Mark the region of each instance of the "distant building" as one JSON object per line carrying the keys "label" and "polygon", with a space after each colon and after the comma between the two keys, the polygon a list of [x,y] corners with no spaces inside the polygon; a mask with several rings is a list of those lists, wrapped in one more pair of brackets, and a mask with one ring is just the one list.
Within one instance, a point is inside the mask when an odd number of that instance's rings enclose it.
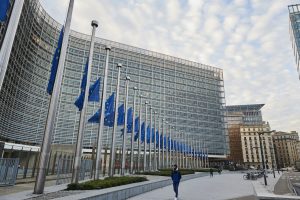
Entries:
{"label": "distant building", "polygon": [[282,132],[275,132],[273,136],[274,148],[275,146],[278,166],[280,168],[293,166],[295,162],[295,161],[299,159],[298,147],[299,143],[299,137],[297,132],[295,131],[290,132],[292,133]]}
{"label": "distant building", "polygon": [[300,71],[299,60],[300,36],[300,4],[295,4],[297,5],[292,5],[288,6],[289,11],[290,25],[289,31],[292,44],[293,51],[295,56],[295,59],[297,67],[298,74],[300,80]]}
{"label": "distant building", "polygon": [[264,105],[265,104],[252,104],[248,105],[236,105],[226,106],[226,118],[228,126],[229,143],[230,153],[229,158],[228,156],[229,161],[233,162],[237,164],[243,165],[244,163],[242,147],[241,136],[241,126],[246,125],[259,125],[263,124],[262,118],[261,109]]}
{"label": "distant building", "polygon": [[[276,166],[276,162],[273,143],[272,136],[273,133],[270,132],[270,127],[268,123],[262,123],[264,124],[250,125],[242,125],[240,126],[242,147],[243,161],[245,166],[248,167],[262,168],[262,156],[261,149],[262,147],[264,157],[265,165],[267,169],[271,168],[272,166]],[[261,134],[261,143],[260,145],[259,134]]]}

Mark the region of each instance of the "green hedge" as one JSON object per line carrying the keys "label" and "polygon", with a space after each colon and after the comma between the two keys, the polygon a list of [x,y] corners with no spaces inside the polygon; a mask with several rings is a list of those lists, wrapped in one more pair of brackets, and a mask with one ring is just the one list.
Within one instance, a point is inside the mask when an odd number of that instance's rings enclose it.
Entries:
{"label": "green hedge", "polygon": [[125,176],[123,177],[108,177],[102,180],[97,180],[89,181],[82,183],[76,184],[72,183],[67,186],[67,190],[85,190],[102,189],[112,187],[129,184],[139,182],[147,181],[148,179],[145,177],[135,177]]}

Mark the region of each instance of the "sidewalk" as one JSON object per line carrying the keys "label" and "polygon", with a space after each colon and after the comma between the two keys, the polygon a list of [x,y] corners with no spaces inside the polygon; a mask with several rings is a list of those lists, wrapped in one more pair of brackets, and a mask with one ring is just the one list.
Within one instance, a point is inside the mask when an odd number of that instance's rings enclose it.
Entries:
{"label": "sidewalk", "polygon": [[[279,199],[284,200],[300,199],[298,196],[284,195],[274,195],[274,187],[280,178],[277,173],[274,179],[272,174],[268,174],[268,185],[265,187],[263,178],[253,181],[243,179],[243,173],[230,173],[216,174],[215,173],[213,178],[209,178],[208,173],[202,173],[201,177],[191,179],[180,183],[179,192],[179,200],[236,200]],[[31,199],[39,200],[42,199],[49,199],[72,200],[95,196],[96,194],[106,194],[110,193],[115,194],[124,190],[133,190],[133,188],[144,184],[153,183],[159,181],[168,181],[168,184],[164,184],[156,189],[149,192],[150,185],[146,187],[143,194],[129,198],[127,200],[170,200],[174,199],[174,194],[172,185],[164,186],[170,184],[170,177],[152,176],[146,176],[150,181],[148,182],[138,183],[121,186],[99,190],[85,191],[62,191],[66,188],[67,184],[58,185],[47,187],[45,189],[45,195],[41,195],[37,198],[38,195],[33,195],[33,185],[27,184],[32,189],[18,193],[2,196],[0,196],[0,200]],[[8,189],[6,188],[1,188],[2,189]]]}
{"label": "sidewalk", "polygon": [[[234,199],[255,200],[255,192],[253,189],[251,181],[247,181],[243,179],[243,174],[239,173],[227,173],[222,175],[215,174],[213,178],[211,178],[208,176],[194,179],[180,183],[179,190],[179,200],[215,200]],[[128,199],[129,200],[169,200],[174,199],[174,194],[172,186],[169,186],[150,192]]]}

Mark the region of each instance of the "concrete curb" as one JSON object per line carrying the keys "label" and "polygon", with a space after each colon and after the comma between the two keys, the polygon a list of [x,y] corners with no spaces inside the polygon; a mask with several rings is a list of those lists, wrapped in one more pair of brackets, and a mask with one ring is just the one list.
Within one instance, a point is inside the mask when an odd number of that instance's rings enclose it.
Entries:
{"label": "concrete curb", "polygon": [[[71,195],[59,198],[55,198],[58,200],[77,200],[81,199],[88,200],[124,200],[138,195],[147,192],[160,188],[173,184],[170,178],[165,176],[163,180],[155,180],[138,183],[131,184],[127,185],[110,188],[105,189],[101,190],[95,190],[83,191],[82,193],[74,195]],[[197,173],[195,174],[182,176],[182,181],[184,181],[192,179],[201,177],[206,176],[209,174],[207,173]]]}

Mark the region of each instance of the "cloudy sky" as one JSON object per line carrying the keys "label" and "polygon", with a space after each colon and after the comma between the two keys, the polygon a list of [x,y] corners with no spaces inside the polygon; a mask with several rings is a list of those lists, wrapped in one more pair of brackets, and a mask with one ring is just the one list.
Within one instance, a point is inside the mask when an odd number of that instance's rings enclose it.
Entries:
{"label": "cloudy sky", "polygon": [[[94,19],[98,20],[100,25],[97,31],[97,36],[107,39],[131,45],[214,66],[224,70],[226,101],[227,105],[242,104],[253,104],[262,103],[266,104],[262,110],[264,120],[269,121],[272,129],[287,131],[295,130],[300,132],[300,82],[298,78],[289,35],[289,22],[287,5],[300,3],[300,1],[288,0],[188,0],[75,0],[72,24],[72,29],[85,33],[90,34],[91,30],[90,21]],[[62,23],[66,16],[68,0],[41,0],[42,4],[54,19]]]}

